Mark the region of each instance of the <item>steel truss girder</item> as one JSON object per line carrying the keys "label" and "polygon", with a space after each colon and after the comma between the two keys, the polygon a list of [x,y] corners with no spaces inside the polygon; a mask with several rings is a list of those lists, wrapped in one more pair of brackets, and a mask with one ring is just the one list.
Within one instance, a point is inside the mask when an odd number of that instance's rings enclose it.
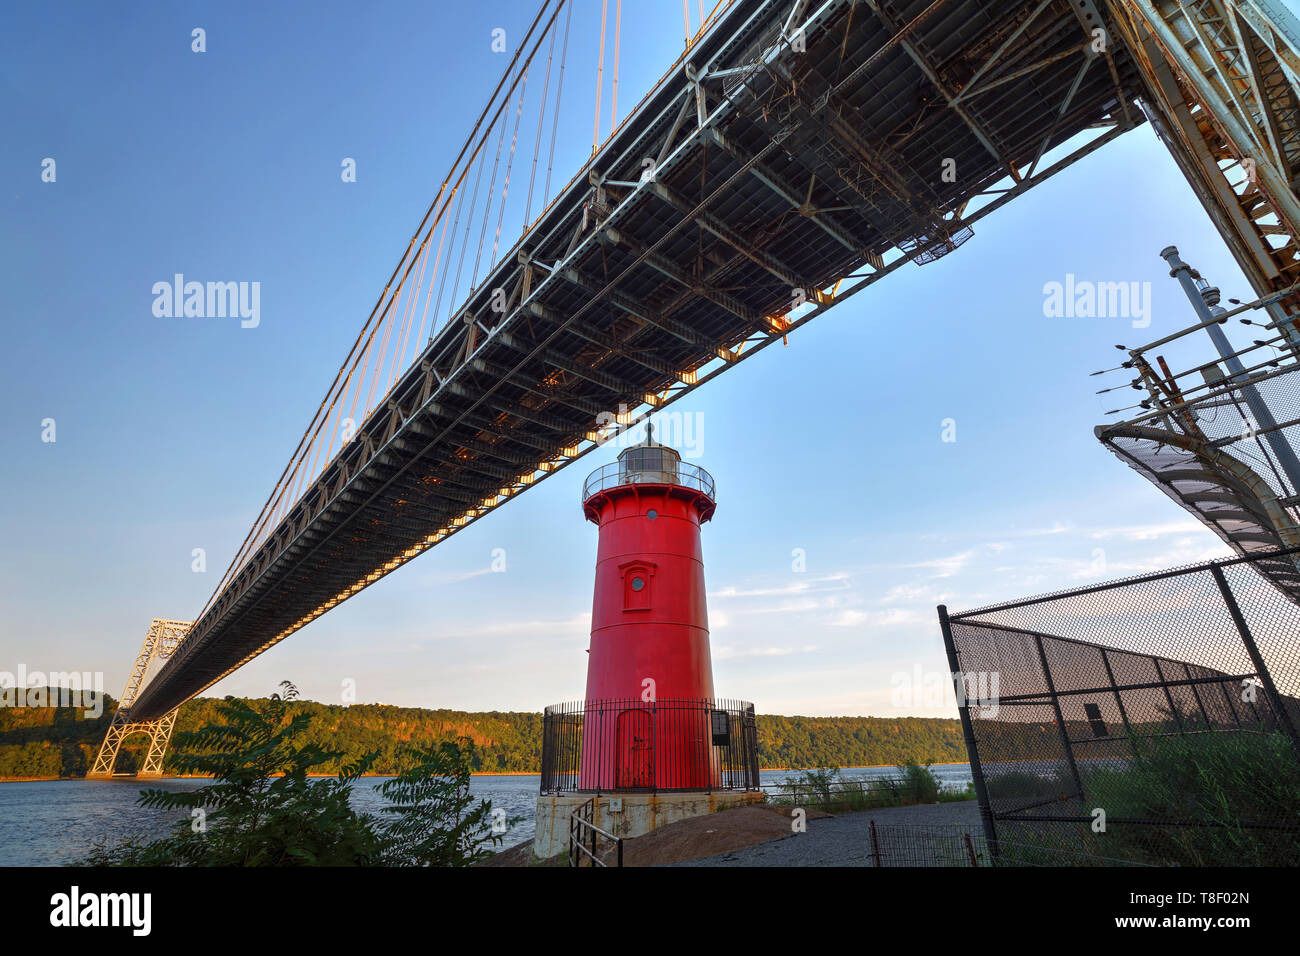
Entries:
{"label": "steel truss girder", "polygon": [[804,142],[821,145],[825,150],[836,143],[866,175],[857,175],[851,165],[822,153],[823,160],[835,169],[842,180],[872,209],[878,209],[878,194],[883,189],[896,202],[910,209],[917,199],[903,173],[908,164],[885,144],[869,144],[844,116],[847,107],[833,89],[827,89],[815,98],[809,95],[805,84],[797,81],[783,69],[772,70],[773,80],[794,105],[793,110],[784,117],[790,120],[798,118],[798,128],[804,131]]}
{"label": "steel truss girder", "polygon": [[535,315],[557,326],[566,327],[580,337],[609,353],[633,362],[644,368],[670,378],[676,378],[676,371],[666,363],[646,354],[644,349],[629,348],[614,339],[612,335],[604,333],[584,321],[568,322],[561,316],[540,303],[533,303],[533,311]]}
{"label": "steel truss girder", "polygon": [[[793,289],[811,290],[815,286],[811,281],[798,275],[778,258],[756,247],[739,235],[723,221],[706,212],[694,217],[698,226],[730,247],[736,252],[760,266]],[[653,183],[650,188],[653,193],[683,214],[690,213],[691,203],[663,184]]]}
{"label": "steel truss girder", "polygon": [[[668,316],[653,311],[641,303],[616,291],[607,292],[607,297],[611,303],[621,310],[633,315],[650,325],[674,336],[683,342],[700,347],[707,347],[711,344],[705,337],[697,333],[688,326]],[[599,281],[574,269],[560,270],[561,277],[593,295],[599,293],[601,286]]]}
{"label": "steel truss girder", "polygon": [[[753,176],[797,210],[803,205],[797,189],[778,173],[729,141],[723,134],[711,128],[708,132],[709,139],[729,154],[739,163],[749,167]],[[847,249],[867,255],[858,241],[845,229],[819,212],[806,216]]]}
{"label": "steel truss girder", "polygon": [[[823,110],[807,104],[797,84],[788,88],[797,105],[781,117],[781,124],[792,131],[788,138],[818,157],[831,172],[839,186],[836,192],[842,201],[856,203],[858,213],[869,221],[896,246],[900,243],[899,226],[881,205],[882,190],[900,207],[906,210],[907,227],[925,218],[913,208],[914,198],[897,175],[889,175],[897,166],[873,157],[874,150],[864,149],[856,136],[849,134]],[[792,196],[790,200],[796,210],[804,209],[805,203]]]}
{"label": "steel truss girder", "polygon": [[[1300,167],[1300,90],[1296,70],[1299,38],[1293,17],[1266,0],[1109,0],[1151,93],[1147,106],[1159,121],[1157,129],[1257,292],[1261,296],[1292,285],[1300,276],[1300,198],[1295,190]],[[1300,311],[1300,302],[1292,300],[1270,309],[1275,320]]]}
{"label": "steel truss girder", "polygon": [[650,246],[622,229],[606,228],[603,232],[613,241],[628,248],[648,265],[674,282],[731,313],[747,325],[752,326],[759,324],[758,316],[734,296],[711,287],[701,279],[693,278],[666,257],[655,253]]}
{"label": "steel truss girder", "polygon": [[[1022,176],[1005,157],[1004,150],[995,144],[983,124],[974,117],[965,106],[955,101],[954,96],[914,41],[902,36],[899,43],[947,102],[949,108],[963,120],[976,138],[1007,172],[1012,179],[1018,182]],[[877,0],[865,0],[877,17],[900,37],[901,25],[881,7]]]}

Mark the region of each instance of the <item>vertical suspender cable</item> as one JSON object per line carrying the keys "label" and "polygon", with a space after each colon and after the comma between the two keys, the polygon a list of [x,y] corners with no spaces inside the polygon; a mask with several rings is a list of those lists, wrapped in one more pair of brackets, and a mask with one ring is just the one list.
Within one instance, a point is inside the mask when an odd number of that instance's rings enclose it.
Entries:
{"label": "vertical suspender cable", "polygon": [[617,126],[617,108],[621,22],[621,14],[622,0],[616,0],[616,24],[615,28],[611,115],[610,133],[612,135]]}
{"label": "vertical suspender cable", "polygon": [[[366,391],[368,380],[366,369],[374,343],[378,326],[372,331],[360,360],[361,373],[358,378],[356,391],[354,395],[349,416],[356,420],[357,409],[362,393]],[[364,408],[362,417],[364,420]]]}
{"label": "vertical suspender cable", "polygon": [[[470,233],[474,216],[474,212],[477,207],[477,200],[485,158],[481,158],[479,164],[475,179],[475,186],[470,208],[466,221],[466,228],[458,261],[456,276],[452,284],[452,297],[449,311],[455,307],[459,285],[463,269],[465,255],[468,247]],[[490,132],[490,128],[484,135],[485,140]]]}
{"label": "vertical suspender cable", "polygon": [[[426,325],[435,282],[441,275],[442,256],[450,222],[450,217],[445,217],[443,223],[443,227],[435,260],[434,268],[426,294],[426,300],[419,333],[416,340],[417,344],[424,341],[424,330]],[[437,313],[435,307],[435,323]],[[432,340],[432,331],[430,337]]]}
{"label": "vertical suspender cable", "polygon": [[602,7],[596,90],[595,117],[594,122],[592,150],[593,154],[597,151],[599,142],[600,114],[603,100],[602,93],[603,67],[604,59],[608,0],[602,0]]}
{"label": "vertical suspender cable", "polygon": [[391,390],[400,372],[407,368],[404,359],[409,339],[409,333],[417,306],[419,294],[423,287],[424,278],[427,267],[431,240],[434,229],[431,227],[422,245],[415,286],[409,297],[400,335],[395,338],[393,358],[385,394]]}
{"label": "vertical suspender cable", "polygon": [[375,389],[381,374],[381,367],[387,352],[392,326],[392,310],[390,301],[390,305],[386,312],[383,332],[370,376],[368,394],[363,416],[368,418],[374,407]]}
{"label": "vertical suspender cable", "polygon": [[[471,292],[476,288],[479,268],[488,224],[490,217],[490,209],[501,157],[506,125],[506,120],[503,116],[500,122],[500,126],[493,170],[485,203],[479,243],[477,248],[470,286]],[[526,85],[527,72],[525,67],[522,79]]]}
{"label": "vertical suspender cable", "polygon": [[496,263],[505,210],[512,174],[513,162],[516,152],[518,133],[523,110],[524,94],[526,87],[527,73],[521,86],[514,127],[512,133],[512,140],[508,158],[503,189],[492,249],[489,258],[488,268],[489,272]]}
{"label": "vertical suspender cable", "polygon": [[549,94],[549,79],[551,71],[557,30],[551,30],[544,84],[539,113],[539,118],[531,167],[530,182],[526,202],[522,231],[526,233],[531,222],[531,204],[533,196],[538,163],[540,155],[540,143]]}
{"label": "vertical suspender cable", "polygon": [[[400,352],[407,333],[413,306],[413,296],[408,286],[405,303],[401,297],[403,290],[399,287],[396,307],[393,311],[394,333],[392,337],[393,350],[390,360],[388,352],[384,357],[394,375]],[[423,241],[417,254],[416,261],[418,268],[414,295],[418,294],[426,264],[430,232]],[[383,374],[381,366],[381,384],[380,403],[391,388],[389,376]],[[401,317],[400,332],[396,321]]]}
{"label": "vertical suspender cable", "polygon": [[688,0],[682,0],[685,45],[689,50],[691,38],[690,30]]}
{"label": "vertical suspender cable", "polygon": [[564,75],[567,58],[567,49],[572,9],[571,3],[566,11],[565,31],[557,89],[548,159],[548,165],[542,200],[544,205],[550,200],[549,189],[553,168],[554,153],[559,119]]}
{"label": "vertical suspender cable", "polygon": [[[456,252],[457,246],[457,235],[466,193],[462,190],[457,200],[455,216],[455,221],[452,227],[452,240],[448,252],[448,266]],[[438,297],[435,303],[434,312],[435,317],[434,326],[430,331],[431,341],[438,325],[438,316],[441,310],[441,303],[450,271],[449,267],[442,275],[440,279]],[[454,303],[454,288],[452,294]]]}

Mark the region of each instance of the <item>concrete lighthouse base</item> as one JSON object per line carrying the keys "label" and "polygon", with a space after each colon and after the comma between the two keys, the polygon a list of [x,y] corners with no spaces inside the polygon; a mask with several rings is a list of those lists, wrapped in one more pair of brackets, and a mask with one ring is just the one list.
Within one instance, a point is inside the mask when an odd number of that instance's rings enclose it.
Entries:
{"label": "concrete lighthouse base", "polygon": [[544,859],[566,852],[568,847],[570,815],[589,799],[594,799],[593,822],[599,827],[621,838],[636,837],[678,821],[735,807],[762,803],[765,795],[760,791],[716,791],[710,792],[634,793],[571,793],[540,796],[537,803],[534,855]]}

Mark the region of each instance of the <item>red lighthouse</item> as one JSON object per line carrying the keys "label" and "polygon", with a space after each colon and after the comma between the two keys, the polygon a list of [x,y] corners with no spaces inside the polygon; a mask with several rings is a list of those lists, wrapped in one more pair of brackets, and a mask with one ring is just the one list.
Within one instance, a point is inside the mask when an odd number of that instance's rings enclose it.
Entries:
{"label": "red lighthouse", "polygon": [[586,692],[588,711],[583,737],[582,790],[708,788],[717,781],[709,716],[713,688],[700,527],[715,511],[713,478],[703,469],[682,462],[676,450],[654,442],[651,424],[645,442],[625,449],[616,462],[595,471],[583,485],[584,515],[599,527],[599,535]]}
{"label": "red lighthouse", "polygon": [[761,800],[755,711],[752,703],[714,698],[700,528],[715,512],[715,481],[704,469],[683,462],[677,451],[654,441],[652,425],[645,439],[587,477],[582,493],[583,513],[599,530],[585,701],[546,707],[543,727],[541,783],[534,848],[538,857],[548,857],[596,832],[635,836],[680,819]]}

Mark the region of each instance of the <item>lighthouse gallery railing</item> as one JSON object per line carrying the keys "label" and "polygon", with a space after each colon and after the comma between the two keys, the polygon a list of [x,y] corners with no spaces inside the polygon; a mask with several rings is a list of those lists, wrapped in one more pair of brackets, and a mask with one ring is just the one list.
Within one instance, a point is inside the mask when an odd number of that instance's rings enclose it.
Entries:
{"label": "lighthouse gallery railing", "polygon": [[698,491],[716,501],[716,487],[713,477],[704,468],[684,462],[666,459],[659,470],[630,469],[622,462],[613,462],[593,471],[584,482],[582,497],[584,502],[593,495],[605,490],[630,484],[659,484],[674,485]]}
{"label": "lighthouse gallery railing", "polygon": [[[755,709],[752,703],[734,700],[659,699],[653,702],[634,698],[569,702],[546,707],[544,715],[541,779],[541,793],[590,792],[659,792],[756,790],[760,789]],[[588,780],[604,781],[604,786],[583,786],[584,746],[592,751],[585,764]],[[673,782],[685,779],[704,781],[700,785],[675,786]],[[695,746],[681,747],[682,740],[695,741]]]}

